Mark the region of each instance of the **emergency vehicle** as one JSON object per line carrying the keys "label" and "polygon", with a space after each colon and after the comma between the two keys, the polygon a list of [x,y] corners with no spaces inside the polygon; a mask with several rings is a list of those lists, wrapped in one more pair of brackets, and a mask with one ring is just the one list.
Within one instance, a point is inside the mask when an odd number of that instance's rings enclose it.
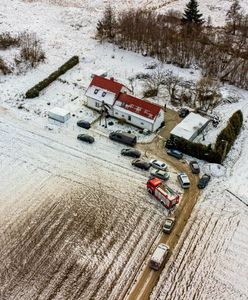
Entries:
{"label": "emergency vehicle", "polygon": [[179,195],[172,189],[165,184],[159,179],[157,178],[152,178],[154,179],[149,179],[147,182],[147,188],[148,192],[154,196],[157,200],[161,202],[162,205],[169,209],[175,206],[179,201]]}

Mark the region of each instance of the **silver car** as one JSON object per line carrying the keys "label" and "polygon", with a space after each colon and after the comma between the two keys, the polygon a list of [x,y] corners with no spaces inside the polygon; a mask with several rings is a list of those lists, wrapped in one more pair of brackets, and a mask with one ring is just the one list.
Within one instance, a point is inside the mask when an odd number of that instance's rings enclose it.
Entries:
{"label": "silver car", "polygon": [[167,217],[165,221],[165,223],[163,227],[163,232],[166,233],[170,233],[172,230],[175,224],[175,218],[173,217]]}
{"label": "silver car", "polygon": [[150,172],[150,173],[152,177],[156,177],[163,180],[168,180],[170,176],[168,172],[161,170],[153,168],[152,168]]}

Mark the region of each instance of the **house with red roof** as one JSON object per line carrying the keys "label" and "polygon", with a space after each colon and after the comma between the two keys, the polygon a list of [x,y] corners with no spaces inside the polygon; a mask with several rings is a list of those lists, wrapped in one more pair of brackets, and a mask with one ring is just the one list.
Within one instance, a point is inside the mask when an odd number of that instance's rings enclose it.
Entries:
{"label": "house with red roof", "polygon": [[149,130],[153,132],[157,130],[164,122],[164,111],[159,105],[134,97],[129,94],[130,90],[122,84],[117,82],[112,79],[109,79],[94,75],[91,83],[86,92],[87,102],[88,106],[99,111],[101,110],[103,106],[107,106],[109,115],[118,119],[124,119],[128,123],[140,128]]}
{"label": "house with red roof", "polygon": [[129,89],[125,86],[123,84],[119,83],[112,78],[108,79],[100,76],[94,75],[94,76],[86,92],[87,102],[87,106],[99,111],[101,110],[103,105],[102,104],[103,102],[109,106],[109,107],[113,107],[115,101],[121,92],[123,93],[128,92],[129,92]]}

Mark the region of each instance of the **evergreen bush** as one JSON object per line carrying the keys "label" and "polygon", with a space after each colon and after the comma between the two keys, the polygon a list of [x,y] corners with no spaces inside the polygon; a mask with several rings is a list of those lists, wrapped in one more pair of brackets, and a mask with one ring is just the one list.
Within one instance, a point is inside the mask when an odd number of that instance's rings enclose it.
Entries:
{"label": "evergreen bush", "polygon": [[79,58],[78,56],[74,56],[69,60],[57,70],[48,76],[48,77],[41,81],[33,87],[26,92],[26,98],[34,98],[39,96],[39,92],[41,91],[49,85],[54,81],[60,76],[67,72],[70,69],[79,63]]}

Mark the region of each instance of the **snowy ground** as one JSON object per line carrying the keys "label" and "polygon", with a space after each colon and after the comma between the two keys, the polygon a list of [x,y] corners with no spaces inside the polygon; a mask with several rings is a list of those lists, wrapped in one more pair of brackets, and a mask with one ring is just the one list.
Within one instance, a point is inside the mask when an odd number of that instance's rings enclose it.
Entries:
{"label": "snowy ground", "polygon": [[[94,119],[94,112],[80,111],[85,100],[84,92],[90,80],[90,75],[98,69],[108,70],[109,74],[128,86],[128,77],[146,71],[145,67],[152,59],[118,49],[111,45],[99,45],[93,37],[96,20],[100,17],[106,1],[18,1],[2,0],[0,6],[1,23],[0,31],[20,32],[26,30],[37,33],[43,44],[47,58],[46,63],[24,75],[0,76],[0,175],[0,245],[0,294],[2,299],[34,299],[38,294],[43,299],[60,299],[68,297],[72,299],[116,299],[143,257],[160,228],[164,215],[159,206],[147,196],[144,187],[146,179],[143,172],[132,169],[129,159],[119,156],[121,146],[108,140],[100,129],[93,131],[96,141],[95,145],[83,145],[74,138],[81,130],[73,124],[82,116]],[[225,85],[225,94],[236,92],[240,96],[239,103],[222,105],[216,110],[223,120],[222,127],[232,112],[241,108],[245,116],[245,125],[241,135],[221,170],[212,168],[211,173],[218,175],[204,192],[180,241],[177,250],[167,266],[153,295],[153,299],[248,299],[247,285],[248,255],[247,242],[248,214],[246,206],[229,193],[226,188],[245,201],[248,197],[247,180],[248,134],[247,121],[248,107],[246,103],[248,93]],[[22,94],[33,85],[51,73],[73,55],[79,55],[80,63],[45,90],[37,99],[23,100]],[[226,9],[230,6],[231,1],[198,1],[211,15],[214,23],[222,24]],[[46,118],[46,111],[55,106],[65,107],[75,114],[68,124],[58,126]],[[197,78],[198,72],[166,66],[184,78]],[[134,1],[139,4],[165,7],[162,2]],[[169,7],[179,7],[186,0],[164,3]],[[132,1],[114,1],[115,6],[131,5]],[[139,97],[141,93],[141,86],[135,86]],[[218,133],[211,130],[209,134],[210,139]],[[25,109],[16,109],[21,102]],[[61,5],[52,5],[48,3],[54,2]]]}

